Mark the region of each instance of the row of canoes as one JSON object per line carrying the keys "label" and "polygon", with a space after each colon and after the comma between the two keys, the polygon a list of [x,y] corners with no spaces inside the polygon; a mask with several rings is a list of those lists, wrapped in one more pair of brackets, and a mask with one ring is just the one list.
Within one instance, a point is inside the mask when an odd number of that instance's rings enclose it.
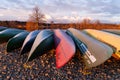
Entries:
{"label": "row of canoes", "polygon": [[120,35],[120,30],[112,30],[114,29],[108,30],[102,30],[86,29],[82,31],[72,28],[70,28],[65,31],[58,29],[52,30],[48,29],[42,30],[37,30],[30,32],[23,30],[11,28],[1,27],[0,25],[0,43],[8,41],[7,42],[7,51],[10,52],[16,49],[21,48],[20,55],[24,54],[29,52],[29,54],[26,62],[31,61],[37,57],[42,55],[48,51],[54,48],[55,48],[56,52],[56,67],[59,68],[60,68],[66,64],[74,55],[76,51],[76,49],[78,49],[83,57],[85,63],[87,68],[89,68],[97,66],[103,63],[107,60],[112,56],[119,59],[120,57],[120,48],[119,44],[120,42],[120,38],[119,33]]}

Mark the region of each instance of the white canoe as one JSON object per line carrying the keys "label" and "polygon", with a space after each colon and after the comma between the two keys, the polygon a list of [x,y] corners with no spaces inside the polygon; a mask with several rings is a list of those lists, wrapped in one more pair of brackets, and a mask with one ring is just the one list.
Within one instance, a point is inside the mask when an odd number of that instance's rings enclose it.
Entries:
{"label": "white canoe", "polygon": [[103,31],[113,33],[119,35],[120,35],[120,30],[114,29],[103,29]]}

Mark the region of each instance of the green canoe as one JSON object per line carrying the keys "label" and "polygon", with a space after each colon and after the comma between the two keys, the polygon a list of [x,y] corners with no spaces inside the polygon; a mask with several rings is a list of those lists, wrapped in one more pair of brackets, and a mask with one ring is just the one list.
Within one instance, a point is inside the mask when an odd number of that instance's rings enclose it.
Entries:
{"label": "green canoe", "polygon": [[13,38],[9,39],[8,43],[7,44],[7,52],[10,52],[21,47],[22,47],[22,45],[26,37],[29,33],[30,32],[25,31],[23,32],[22,32],[14,36]]}
{"label": "green canoe", "polygon": [[69,31],[70,34],[68,34],[72,37],[81,53],[83,55],[84,61],[86,65],[87,68],[95,67],[103,63],[107,60],[112,56],[113,52],[112,48],[105,44],[91,37],[84,33],[79,30],[73,28],[69,28],[67,32]]}
{"label": "green canoe", "polygon": [[30,61],[36,58],[37,57],[41,56],[42,55],[46,52],[52,49],[54,44],[53,33],[52,31],[47,29],[48,30],[42,30],[37,36],[33,44],[30,52],[28,58],[26,62]]}
{"label": "green canoe", "polygon": [[0,31],[2,31],[6,29],[7,29],[7,27],[1,26],[0,27]]}
{"label": "green canoe", "polygon": [[11,28],[12,29],[7,29],[0,32],[0,43],[8,41],[9,39],[13,37],[17,34],[24,31],[24,30],[17,29]]}
{"label": "green canoe", "polygon": [[33,31],[29,33],[24,41],[24,42],[21,49],[20,54],[21,55],[27,52],[29,52],[35,40],[35,39],[40,31],[41,30],[37,30]]}

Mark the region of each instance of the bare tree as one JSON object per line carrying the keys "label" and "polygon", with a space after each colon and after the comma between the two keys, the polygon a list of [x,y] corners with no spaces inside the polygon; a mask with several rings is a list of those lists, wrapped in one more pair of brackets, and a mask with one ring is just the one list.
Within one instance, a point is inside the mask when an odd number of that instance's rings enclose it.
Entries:
{"label": "bare tree", "polygon": [[93,23],[95,24],[99,24],[97,25],[101,24],[100,20],[97,20]]}
{"label": "bare tree", "polygon": [[[25,29],[28,29],[28,27],[30,31],[30,27],[33,31],[34,30],[40,28],[38,27],[42,25],[41,24],[45,22],[45,16],[42,12],[38,6],[36,6],[33,8],[33,12],[30,16],[26,26],[27,28]],[[33,23],[33,24],[28,26],[28,23]]]}
{"label": "bare tree", "polygon": [[84,19],[83,19],[82,23],[85,24],[90,24],[91,22],[91,20],[86,18]]}

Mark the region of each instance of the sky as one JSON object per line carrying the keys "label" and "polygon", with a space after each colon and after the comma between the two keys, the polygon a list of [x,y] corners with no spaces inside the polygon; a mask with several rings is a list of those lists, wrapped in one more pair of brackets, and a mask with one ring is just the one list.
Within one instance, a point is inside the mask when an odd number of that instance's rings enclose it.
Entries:
{"label": "sky", "polygon": [[60,23],[78,22],[79,22],[86,18],[92,20],[100,20],[101,22],[108,23],[120,23],[120,0],[0,0],[0,20],[13,20],[24,21],[28,20],[29,16],[32,12],[33,9],[36,5],[39,6],[43,14],[45,14],[46,20],[48,22],[55,21],[53,22]]}

